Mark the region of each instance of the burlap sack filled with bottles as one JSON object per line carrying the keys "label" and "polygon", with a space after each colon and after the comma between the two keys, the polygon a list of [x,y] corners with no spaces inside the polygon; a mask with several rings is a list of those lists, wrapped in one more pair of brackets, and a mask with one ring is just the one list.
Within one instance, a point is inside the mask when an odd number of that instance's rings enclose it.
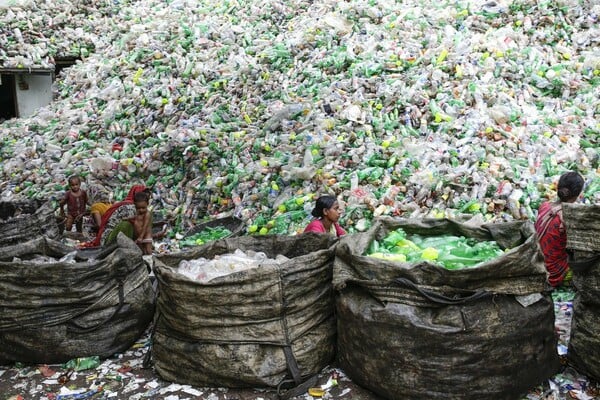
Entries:
{"label": "burlap sack filled with bottles", "polygon": [[307,377],[318,372],[333,359],[335,352],[335,328],[333,288],[331,283],[335,240],[327,235],[305,234],[296,236],[271,235],[221,239],[182,253],[172,253],[157,257],[154,268],[159,284],[159,292],[152,355],[157,372],[166,380],[202,386],[247,387],[276,386],[289,379],[299,383]]}
{"label": "burlap sack filled with bottles", "polygon": [[564,203],[563,208],[563,219],[567,234],[567,247],[573,253],[569,264],[573,272],[573,285],[577,288],[573,306],[574,313],[572,322],[568,353],[569,360],[582,372],[600,382],[600,326],[600,206],[596,205],[568,204]]}
{"label": "burlap sack filled with bottles", "polygon": [[19,201],[0,201],[0,246],[10,245],[30,240],[35,237],[40,236],[46,236],[50,238],[56,238],[59,234],[59,227],[56,220],[51,202],[45,202],[42,200],[23,200]]}
{"label": "burlap sack filled with bottles", "polygon": [[16,245],[3,247],[0,258],[0,364],[17,361],[31,363],[61,363],[77,357],[98,356],[102,358],[127,350],[143,333],[152,319],[154,308],[154,294],[140,250],[135,243],[121,234],[115,245],[94,253],[92,257],[56,241],[43,237]]}
{"label": "burlap sack filled with bottles", "polygon": [[339,291],[336,306],[338,322],[338,356],[341,367],[356,382],[387,398],[434,399],[513,399],[554,374],[559,366],[554,329],[553,301],[546,291],[546,273],[531,223],[525,222],[483,224],[443,219],[410,220],[386,218],[377,219],[369,231],[343,239],[337,246],[334,268],[334,287]]}

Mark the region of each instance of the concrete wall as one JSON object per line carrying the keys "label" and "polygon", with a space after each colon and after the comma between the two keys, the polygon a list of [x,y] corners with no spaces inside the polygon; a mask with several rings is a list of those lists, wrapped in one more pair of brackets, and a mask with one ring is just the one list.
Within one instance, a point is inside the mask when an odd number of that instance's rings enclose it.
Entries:
{"label": "concrete wall", "polygon": [[[23,74],[21,75],[16,75],[16,92],[18,112],[19,117],[26,117],[31,115],[38,109],[47,105],[52,101],[52,77],[50,74],[44,75]],[[28,89],[24,90],[19,83],[21,80],[21,76],[28,87]]]}

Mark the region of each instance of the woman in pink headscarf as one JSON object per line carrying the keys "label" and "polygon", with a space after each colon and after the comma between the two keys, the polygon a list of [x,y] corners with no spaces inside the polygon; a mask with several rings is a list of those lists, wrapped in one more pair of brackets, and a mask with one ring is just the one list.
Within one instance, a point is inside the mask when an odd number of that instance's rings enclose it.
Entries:
{"label": "woman in pink headscarf", "polygon": [[127,229],[121,230],[123,222],[135,217],[136,213],[134,202],[134,197],[136,193],[150,190],[143,185],[134,185],[129,191],[127,197],[122,201],[114,204],[106,211],[102,217],[101,223],[95,238],[91,241],[80,245],[81,248],[89,248],[98,247],[112,241],[116,237],[117,231],[121,231],[130,237],[134,236],[132,227],[130,234]]}

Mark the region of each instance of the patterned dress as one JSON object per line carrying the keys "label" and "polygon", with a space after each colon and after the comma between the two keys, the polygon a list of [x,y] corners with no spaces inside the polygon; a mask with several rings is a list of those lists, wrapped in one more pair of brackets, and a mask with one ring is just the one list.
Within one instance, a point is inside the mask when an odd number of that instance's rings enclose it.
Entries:
{"label": "patterned dress", "polygon": [[568,260],[568,255],[566,249],[567,237],[562,218],[562,208],[559,203],[553,203],[545,202],[540,207],[538,211],[538,218],[535,225],[541,250],[544,256],[545,265],[549,275],[548,279],[550,284],[555,287],[561,284],[569,271]]}
{"label": "patterned dress", "polygon": [[67,207],[68,214],[74,218],[78,217],[84,214],[86,210],[88,197],[85,191],[80,189],[80,195],[76,196],[70,191],[65,192],[64,201]]}
{"label": "patterned dress", "polygon": [[105,226],[101,234],[100,243],[105,244],[108,237],[117,226],[124,220],[128,220],[135,217],[136,213],[135,204],[123,204],[114,211],[105,222]]}

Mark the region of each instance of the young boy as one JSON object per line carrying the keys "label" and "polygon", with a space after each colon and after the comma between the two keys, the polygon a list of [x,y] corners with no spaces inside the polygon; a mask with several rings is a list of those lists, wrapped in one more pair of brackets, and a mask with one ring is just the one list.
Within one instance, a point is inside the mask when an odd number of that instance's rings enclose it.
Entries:
{"label": "young boy", "polygon": [[73,223],[75,223],[77,233],[83,233],[83,217],[86,212],[87,204],[88,201],[87,194],[81,187],[81,180],[79,176],[73,175],[68,180],[69,189],[59,203],[60,209],[60,216],[65,218],[65,204],[67,208],[67,212],[65,220],[65,230],[69,233],[72,229]]}
{"label": "young boy", "polygon": [[136,210],[136,216],[132,219],[130,221],[133,226],[134,233],[133,238],[145,255],[151,255],[153,250],[152,245],[152,214],[148,209],[150,195],[145,191],[139,192],[134,195],[134,203]]}

